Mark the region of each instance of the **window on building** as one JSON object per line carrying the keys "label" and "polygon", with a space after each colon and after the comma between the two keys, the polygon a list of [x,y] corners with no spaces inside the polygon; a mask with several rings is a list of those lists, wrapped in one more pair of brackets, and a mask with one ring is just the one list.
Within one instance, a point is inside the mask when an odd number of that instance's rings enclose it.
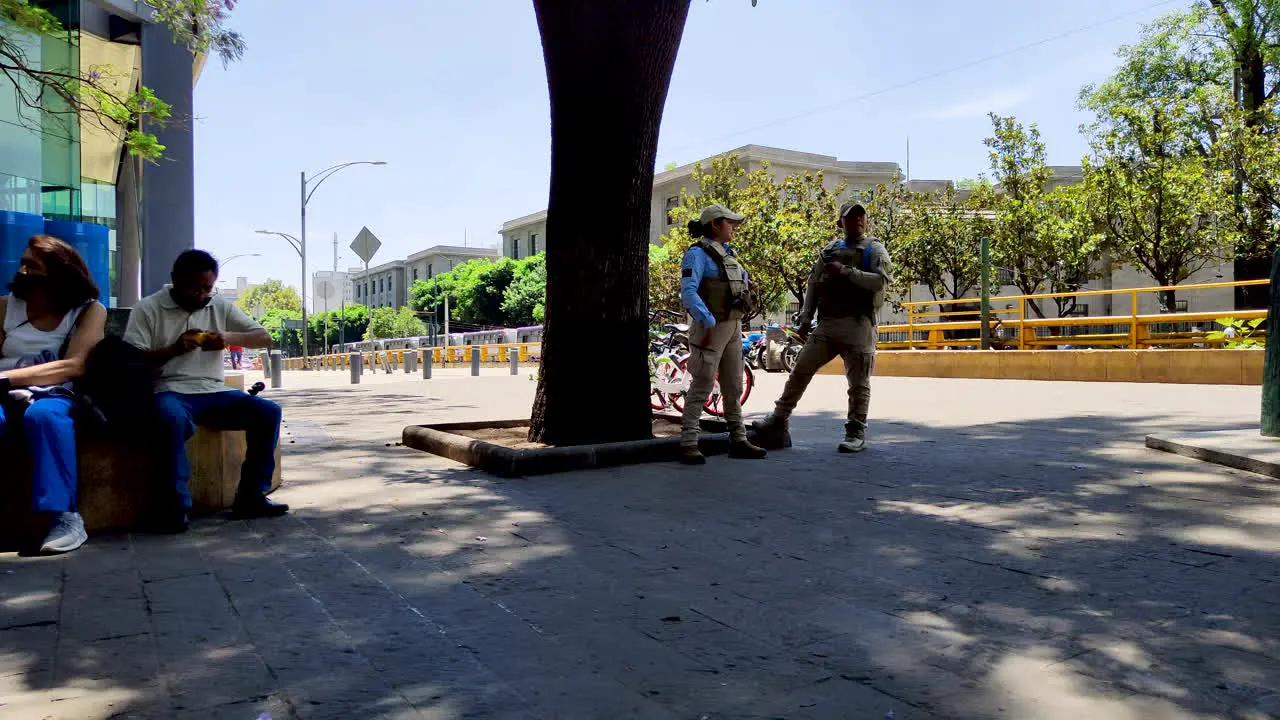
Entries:
{"label": "window on building", "polygon": [[427,269],[427,275],[428,279],[432,278],[434,277],[433,270],[433,264],[428,264]]}
{"label": "window on building", "polygon": [[678,205],[678,196],[670,196],[665,200],[666,222],[667,226],[673,225],[674,221],[672,216],[672,212]]}
{"label": "window on building", "polygon": [[516,236],[512,236],[512,258],[517,260],[520,259],[520,239]]}
{"label": "window on building", "polygon": [[415,267],[412,271],[412,279],[416,282],[419,278],[419,272],[417,267]]}
{"label": "window on building", "polygon": [[529,240],[529,256],[536,255],[538,252],[538,238],[537,234],[531,234]]}
{"label": "window on building", "polygon": [[378,282],[378,291],[381,295],[385,290],[385,278],[380,278]]}

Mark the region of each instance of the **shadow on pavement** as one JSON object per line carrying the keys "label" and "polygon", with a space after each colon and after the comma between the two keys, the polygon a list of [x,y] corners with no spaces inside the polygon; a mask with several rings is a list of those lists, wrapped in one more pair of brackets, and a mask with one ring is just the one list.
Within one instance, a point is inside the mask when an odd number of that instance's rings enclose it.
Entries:
{"label": "shadow on pavement", "polygon": [[[1176,420],[1087,416],[942,428],[904,422],[875,425],[870,450],[857,457],[837,456],[840,419],[826,415],[796,418],[796,447],[757,464],[718,459],[702,469],[658,465],[503,482],[378,442],[314,442],[287,450],[290,466],[330,465],[332,476],[287,487],[283,499],[306,496],[289,519],[256,522],[202,521],[186,537],[102,537],[66,559],[0,562],[0,704],[0,717],[43,689],[65,698],[39,710],[79,717],[272,717],[692,718],[914,718],[1251,718],[1276,713],[1280,681],[1280,487],[1267,479],[1141,449],[1142,434],[1179,428]],[[76,702],[118,697],[108,713],[75,715]],[[312,391],[290,402],[333,403]]]}

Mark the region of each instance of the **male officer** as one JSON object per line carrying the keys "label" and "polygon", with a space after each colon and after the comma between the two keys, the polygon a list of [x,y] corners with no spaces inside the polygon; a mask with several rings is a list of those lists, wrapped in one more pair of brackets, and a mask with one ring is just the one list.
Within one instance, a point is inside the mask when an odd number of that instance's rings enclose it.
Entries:
{"label": "male officer", "polygon": [[[753,424],[759,443],[765,447],[780,448],[790,446],[789,419],[813,376],[836,356],[843,358],[849,389],[849,404],[844,441],[837,446],[841,453],[860,453],[866,446],[866,429],[870,395],[870,378],[873,370],[878,331],[877,313],[884,301],[885,288],[891,281],[890,258],[883,244],[866,234],[868,221],[866,209],[858,202],[848,201],[841,206],[838,226],[844,230],[844,237],[829,243],[815,263],[808,281],[803,308],[798,320],[799,331],[808,338],[772,414]],[[810,333],[816,309],[818,326]]]}

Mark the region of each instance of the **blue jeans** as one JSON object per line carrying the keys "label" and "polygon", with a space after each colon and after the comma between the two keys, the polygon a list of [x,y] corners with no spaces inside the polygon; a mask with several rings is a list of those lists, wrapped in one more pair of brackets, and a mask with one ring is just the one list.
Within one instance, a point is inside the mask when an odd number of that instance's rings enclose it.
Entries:
{"label": "blue jeans", "polygon": [[271,401],[236,390],[204,394],[157,393],[157,403],[163,430],[167,435],[160,471],[166,476],[172,478],[179,503],[185,508],[190,508],[192,502],[189,487],[190,469],[185,446],[198,425],[220,430],[243,430],[246,434],[246,457],[242,467],[238,493],[269,493],[275,467],[275,451],[278,441],[281,413],[280,407]]}
{"label": "blue jeans", "polygon": [[[44,512],[70,512],[75,510],[77,503],[78,461],[74,423],[71,415],[73,403],[69,398],[52,397],[37,400],[21,414],[21,434],[31,456],[34,510]],[[9,422],[5,407],[0,405],[0,432],[4,431]],[[16,415],[11,406],[8,413]]]}

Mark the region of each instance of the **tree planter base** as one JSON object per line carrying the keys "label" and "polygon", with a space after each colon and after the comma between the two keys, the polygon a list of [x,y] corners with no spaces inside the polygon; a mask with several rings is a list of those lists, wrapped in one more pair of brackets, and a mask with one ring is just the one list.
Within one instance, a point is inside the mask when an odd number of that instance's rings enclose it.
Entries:
{"label": "tree planter base", "polygon": [[[515,449],[461,434],[494,429],[527,429],[530,425],[529,419],[443,424],[405,427],[401,436],[405,446],[447,458],[505,478],[510,478],[654,462],[673,462],[677,460],[680,446],[679,436],[661,437],[645,440],[576,446]],[[729,446],[726,424],[722,420],[702,419],[700,447],[705,455],[725,454]]]}

